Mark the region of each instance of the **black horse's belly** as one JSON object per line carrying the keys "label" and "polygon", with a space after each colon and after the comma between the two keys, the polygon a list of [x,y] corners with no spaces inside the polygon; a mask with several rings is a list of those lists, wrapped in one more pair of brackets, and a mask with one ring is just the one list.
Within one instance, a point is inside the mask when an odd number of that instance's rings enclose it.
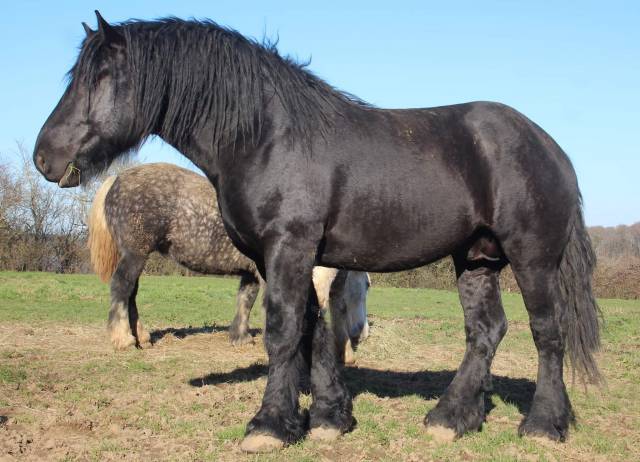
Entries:
{"label": "black horse's belly", "polygon": [[[375,226],[368,223],[363,224],[360,231],[352,234],[332,233],[326,237],[325,244],[319,257],[319,263],[326,266],[337,267],[355,270],[362,270],[384,272],[397,271],[415,268],[433,262],[450,254],[466,240],[473,233],[473,229],[464,219],[457,222],[450,222],[450,229],[444,233],[434,233],[427,228],[415,229],[412,233],[398,232],[387,226]],[[350,225],[354,229],[354,222]]]}
{"label": "black horse's belly", "polygon": [[472,235],[477,222],[472,201],[468,199],[468,192],[459,184],[452,189],[432,184],[414,188],[405,188],[399,183],[392,194],[379,196],[363,195],[348,202],[327,228],[320,258],[320,264],[357,270],[380,271],[395,271],[413,268],[432,262],[450,254]]}

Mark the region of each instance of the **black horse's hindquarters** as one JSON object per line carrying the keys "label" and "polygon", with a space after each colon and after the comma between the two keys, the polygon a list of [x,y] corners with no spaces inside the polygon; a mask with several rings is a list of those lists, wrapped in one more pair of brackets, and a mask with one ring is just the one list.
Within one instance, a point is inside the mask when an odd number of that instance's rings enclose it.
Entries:
{"label": "black horse's hindquarters", "polygon": [[[504,329],[496,277],[502,265],[510,262],[523,294],[539,356],[538,385],[531,409],[520,432],[564,439],[571,414],[561,369],[565,343],[575,365],[591,376],[598,376],[592,352],[598,345],[597,307],[591,293],[590,278],[595,261],[584,227],[575,173],[563,151],[538,127],[513,109],[494,103],[475,103],[419,110],[376,110],[339,92],[277,52],[212,23],[173,19],[132,22],[112,27],[99,16],[99,32],[89,31],[72,74],[72,82],[40,133],[34,158],[39,169],[52,181],[61,179],[46,169],[74,162],[83,171],[103,168],[120,153],[156,133],[202,168],[216,188],[225,228],[236,246],[254,261],[268,281],[266,343],[269,354],[269,375],[262,407],[249,426],[249,437],[265,433],[289,442],[303,435],[303,420],[298,413],[299,378],[310,372],[313,392],[310,423],[344,431],[350,424],[351,403],[332,358],[314,351],[325,339],[322,323],[313,327],[314,304],[307,291],[314,263],[358,270],[389,271],[413,268],[453,253],[467,328],[467,352],[455,379],[426,422],[459,434],[480,428],[485,411],[478,406],[489,383],[491,360]],[[497,242],[490,263],[484,259],[468,264],[466,257],[485,244],[474,245],[478,237]],[[79,138],[70,121],[90,128],[90,138]],[[312,338],[314,347],[309,371],[309,347]],[[92,88],[92,98],[88,101],[85,89]]]}

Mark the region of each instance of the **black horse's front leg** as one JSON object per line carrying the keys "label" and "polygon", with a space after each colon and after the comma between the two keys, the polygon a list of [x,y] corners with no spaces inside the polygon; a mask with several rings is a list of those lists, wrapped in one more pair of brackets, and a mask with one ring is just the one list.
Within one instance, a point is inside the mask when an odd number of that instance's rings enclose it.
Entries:
{"label": "black horse's front leg", "polygon": [[[311,422],[323,427],[342,428],[331,413],[336,410],[349,409],[350,422],[350,404],[339,404],[335,402],[345,400],[344,392],[338,397],[329,396],[333,390],[322,383],[314,383],[314,377],[334,375],[333,380],[340,382],[334,365],[326,358],[310,354],[311,347],[325,344],[327,338],[322,331],[318,341],[312,341],[318,318],[318,309],[315,297],[309,298],[312,270],[315,259],[315,245],[304,245],[288,242],[283,242],[269,249],[266,258],[266,269],[267,283],[265,345],[269,356],[269,371],[266,389],[260,410],[247,426],[247,433],[241,445],[242,449],[248,452],[262,452],[272,450],[301,439],[307,428],[306,417],[300,412],[298,399],[301,385],[308,378],[310,371],[310,356],[314,362],[311,383],[314,400],[311,411]],[[325,406],[315,406],[320,401],[328,403],[325,411]]]}
{"label": "black horse's front leg", "polygon": [[[260,410],[247,426],[246,436],[241,444],[241,449],[248,452],[263,452],[272,450],[301,439],[305,432],[305,419],[299,410],[299,401],[300,383],[309,373],[309,363],[303,348],[303,335],[305,307],[307,303],[309,283],[315,256],[311,249],[294,247],[283,243],[274,247],[266,258],[267,291],[265,300],[266,304],[266,319],[264,343],[269,357],[269,370],[266,388]],[[312,332],[305,332],[308,337]]]}
{"label": "black horse's front leg", "polygon": [[[332,331],[328,328],[323,316],[317,316],[321,313],[318,308],[317,315],[312,311],[310,316],[315,316],[315,323],[312,340],[311,381],[311,389],[313,400],[310,410],[310,438],[315,440],[330,441],[335,439],[341,434],[350,430],[353,425],[352,410],[352,400],[349,392],[341,378],[341,372],[338,367],[338,355],[336,349],[336,341]],[[309,294],[310,301],[318,301],[313,287]],[[309,302],[310,307],[315,306]]]}

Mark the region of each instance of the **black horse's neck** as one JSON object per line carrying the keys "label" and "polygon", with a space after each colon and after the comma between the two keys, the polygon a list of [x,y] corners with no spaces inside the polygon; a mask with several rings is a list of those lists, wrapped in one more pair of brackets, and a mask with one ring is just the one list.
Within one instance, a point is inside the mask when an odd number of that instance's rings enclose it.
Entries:
{"label": "black horse's neck", "polygon": [[336,90],[289,58],[280,56],[274,46],[247,39],[235,31],[221,27],[212,22],[184,21],[172,18],[153,22],[135,21],[118,26],[126,39],[136,93],[136,106],[143,136],[157,134],[181,151],[194,147],[194,135],[198,134],[198,144],[202,144],[206,138],[211,150],[219,154],[258,144],[262,136],[270,105],[275,97],[283,112],[287,131],[293,144],[309,147],[316,136],[325,137],[333,128],[336,119],[347,107],[367,105],[349,95]]}

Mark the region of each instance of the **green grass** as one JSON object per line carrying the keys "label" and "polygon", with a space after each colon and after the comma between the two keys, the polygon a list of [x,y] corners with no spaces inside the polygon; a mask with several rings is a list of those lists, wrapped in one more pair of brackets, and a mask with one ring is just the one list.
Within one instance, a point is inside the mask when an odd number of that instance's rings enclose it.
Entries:
{"label": "green grass", "polygon": [[0,365],[0,383],[13,384],[18,384],[26,380],[27,376],[26,372],[22,369],[18,367],[6,365]]}
{"label": "green grass", "polygon": [[[109,285],[101,283],[95,275],[63,275],[50,273],[0,272],[0,321],[49,322],[75,322],[84,324],[104,321],[109,307]],[[215,323],[228,323],[235,313],[235,300],[238,284],[237,278],[205,277],[143,276],[140,283],[138,306],[143,317],[153,323],[173,323],[181,325],[211,325]],[[456,324],[463,319],[457,293],[443,290],[383,288],[372,287],[368,300],[368,310],[370,314],[383,318],[412,318],[433,319]],[[605,335],[639,336],[640,325],[628,321],[640,313],[640,301],[608,299],[598,301],[606,314]],[[520,295],[503,293],[503,302],[509,321],[527,322],[528,318]]]}
{"label": "green grass", "polygon": [[[96,275],[63,275],[48,273],[19,273],[5,272],[0,274],[0,321],[49,322],[74,322],[82,324],[105,321],[110,304],[109,285],[101,283]],[[234,278],[142,276],[139,293],[137,298],[139,310],[146,320],[152,323],[174,323],[182,325],[211,325],[215,323],[228,323],[235,313],[235,303],[238,281]]]}
{"label": "green grass", "polygon": [[[233,373],[267,361],[259,337],[254,346],[230,347],[225,329],[211,329],[181,338],[166,335],[151,349],[113,353],[104,330],[109,304],[109,287],[91,275],[63,275],[36,273],[0,273],[0,414],[10,416],[6,432],[14,432],[8,442],[32,441],[24,449],[30,457],[69,460],[136,459],[169,460],[546,460],[634,460],[640,450],[640,405],[637,397],[640,374],[640,301],[601,300],[605,323],[600,363],[609,386],[602,390],[569,386],[569,393],[580,422],[565,445],[546,445],[517,437],[517,426],[522,417],[522,393],[535,377],[537,357],[520,295],[502,294],[510,327],[493,364],[497,391],[489,398],[494,406],[482,431],[443,446],[426,435],[421,422],[426,412],[433,408],[461,361],[465,346],[462,312],[455,292],[423,289],[372,288],[367,301],[373,332],[357,353],[357,367],[347,368],[345,376],[354,397],[355,430],[331,446],[304,440],[274,454],[247,458],[237,450],[246,424],[259,407],[267,377],[259,373]],[[138,303],[143,321],[151,330],[172,327],[228,326],[234,314],[238,281],[234,278],[145,276],[141,280]],[[256,308],[251,322],[257,328],[263,324],[262,310]],[[222,377],[200,387],[212,373]],[[48,440],[57,442],[52,450],[42,449]],[[303,395],[301,405],[308,408],[311,398]]]}

